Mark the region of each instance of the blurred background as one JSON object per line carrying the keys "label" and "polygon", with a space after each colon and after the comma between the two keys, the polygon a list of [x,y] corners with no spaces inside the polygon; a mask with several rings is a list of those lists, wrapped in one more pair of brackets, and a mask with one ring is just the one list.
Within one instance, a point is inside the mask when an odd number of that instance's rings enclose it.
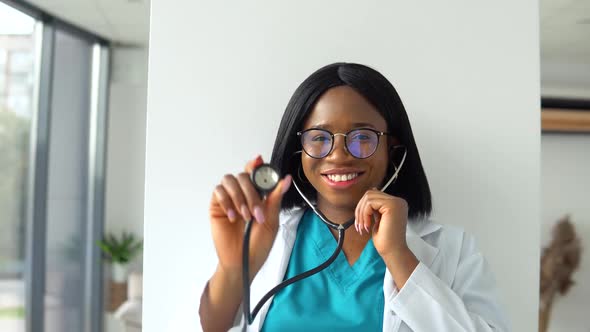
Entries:
{"label": "blurred background", "polygon": [[[542,107],[541,164],[541,242],[546,249],[543,253],[541,284],[546,286],[541,293],[541,310],[544,304],[549,307],[548,331],[589,331],[584,323],[587,310],[590,306],[590,253],[590,173],[590,122],[590,2],[578,0],[540,0],[541,85]],[[564,237],[563,232],[554,232],[556,223],[567,216],[573,228],[576,238],[566,239],[560,243],[560,237]],[[567,284],[571,280],[574,284],[563,294],[553,289]]]}
{"label": "blurred background", "polygon": [[[136,331],[141,329],[142,257],[146,103],[150,5],[148,0],[40,0],[24,1],[0,0],[0,332],[36,331]],[[590,295],[590,285],[582,281],[590,279],[590,256],[583,248],[590,248],[590,22],[590,3],[582,0],[542,0],[540,4],[541,84],[542,105],[541,168],[542,207],[540,225],[543,247],[552,247],[554,238],[552,230],[560,218],[568,215],[582,251],[578,263],[568,276],[575,282],[564,295],[552,288],[548,331],[583,331]],[[560,281],[559,271],[551,270],[545,277],[551,286]]]}
{"label": "blurred background", "polygon": [[[149,1],[76,0],[48,1],[0,1],[0,331],[118,331],[138,329],[141,322],[141,240],[143,236],[143,208],[145,124],[149,22]],[[125,232],[133,236],[132,241],[124,241]],[[101,249],[98,244],[103,238],[105,247]]]}

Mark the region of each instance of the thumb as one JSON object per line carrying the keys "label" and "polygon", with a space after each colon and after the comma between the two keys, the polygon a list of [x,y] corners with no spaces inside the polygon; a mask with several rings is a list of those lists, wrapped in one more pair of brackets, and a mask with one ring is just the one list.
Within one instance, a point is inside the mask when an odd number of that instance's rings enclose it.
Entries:
{"label": "thumb", "polygon": [[268,195],[266,199],[268,211],[269,215],[273,215],[277,214],[280,210],[281,204],[282,199],[285,193],[287,192],[291,185],[292,179],[291,175],[286,175],[280,182],[274,190]]}

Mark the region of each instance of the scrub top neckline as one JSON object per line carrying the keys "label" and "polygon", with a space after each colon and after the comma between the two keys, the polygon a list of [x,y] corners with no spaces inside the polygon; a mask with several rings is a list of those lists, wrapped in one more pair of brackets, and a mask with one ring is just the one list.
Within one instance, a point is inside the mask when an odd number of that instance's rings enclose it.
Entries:
{"label": "scrub top neckline", "polygon": [[[377,331],[382,329],[384,316],[384,304],[383,281],[386,268],[383,261],[374,248],[370,240],[355,263],[351,267],[343,252],[339,253],[333,263],[321,272],[288,286],[275,295],[264,319],[261,331],[306,331],[310,332],[337,331],[347,332],[360,331]],[[312,211],[307,211],[300,220],[286,271],[283,280],[288,279],[317,267],[333,254],[337,246],[337,242],[328,228]]]}
{"label": "scrub top neckline", "polygon": [[[362,252],[353,265],[350,265],[343,251],[339,253],[336,259],[326,270],[331,278],[339,287],[343,294],[347,294],[349,289],[358,281],[363,279],[364,274],[371,270],[369,267],[381,261],[381,257],[374,247],[372,239],[369,239]],[[309,215],[302,217],[302,234],[297,235],[310,236],[315,246],[315,252],[320,261],[326,261],[333,253],[337,246],[337,240],[331,232],[329,227],[323,223],[310,209],[304,213]]]}

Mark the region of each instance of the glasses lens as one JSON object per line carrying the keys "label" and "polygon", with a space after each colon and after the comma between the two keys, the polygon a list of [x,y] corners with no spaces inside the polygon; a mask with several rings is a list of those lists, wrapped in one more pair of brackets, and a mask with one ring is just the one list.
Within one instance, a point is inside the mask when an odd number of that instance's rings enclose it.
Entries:
{"label": "glasses lens", "polygon": [[329,154],[332,147],[332,137],[330,133],[326,131],[317,129],[313,129],[304,132],[301,137],[301,143],[304,150],[308,155],[314,158],[322,158]]}
{"label": "glasses lens", "polygon": [[347,146],[349,153],[355,157],[360,159],[367,158],[373,154],[378,146],[379,138],[378,134],[373,131],[364,129],[360,129],[351,131],[347,136]]}

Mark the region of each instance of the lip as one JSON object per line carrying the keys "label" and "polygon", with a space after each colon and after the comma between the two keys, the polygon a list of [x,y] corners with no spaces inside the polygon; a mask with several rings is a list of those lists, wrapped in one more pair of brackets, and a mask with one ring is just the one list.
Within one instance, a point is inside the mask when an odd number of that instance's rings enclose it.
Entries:
{"label": "lip", "polygon": [[[337,169],[331,169],[321,172],[321,176],[324,181],[332,188],[337,189],[345,189],[350,187],[357,183],[361,177],[365,173],[357,169],[345,168],[347,169],[341,168]],[[358,173],[357,177],[350,180],[337,182],[331,181],[327,175],[334,174],[348,174],[351,173]]]}
{"label": "lip", "polygon": [[331,168],[333,169],[328,169],[326,170],[321,172],[321,175],[338,174],[358,173],[364,173],[363,171],[357,168]]}

